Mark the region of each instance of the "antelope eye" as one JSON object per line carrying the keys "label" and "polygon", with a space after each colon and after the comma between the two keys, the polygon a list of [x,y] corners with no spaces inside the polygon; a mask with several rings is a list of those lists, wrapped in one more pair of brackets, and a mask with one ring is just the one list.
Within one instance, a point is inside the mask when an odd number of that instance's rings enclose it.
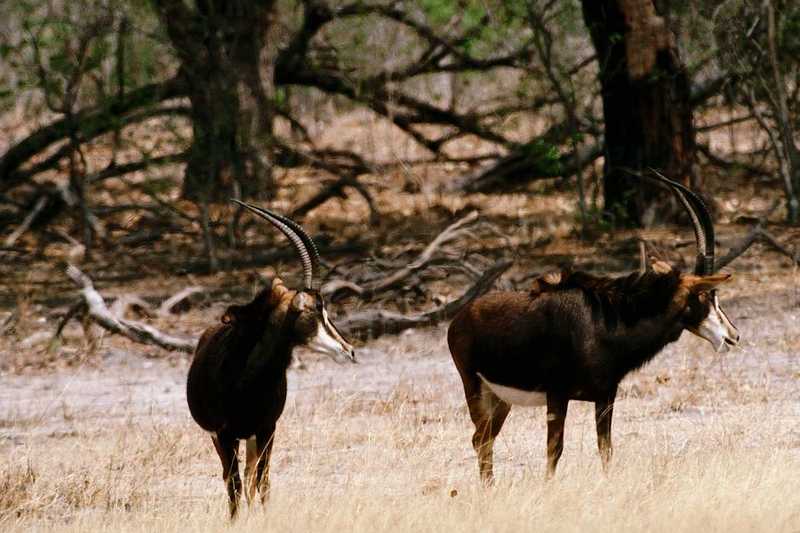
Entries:
{"label": "antelope eye", "polygon": [[699,311],[702,304],[702,302],[699,295],[694,295],[696,296],[688,298],[685,310],[685,314],[692,315]]}

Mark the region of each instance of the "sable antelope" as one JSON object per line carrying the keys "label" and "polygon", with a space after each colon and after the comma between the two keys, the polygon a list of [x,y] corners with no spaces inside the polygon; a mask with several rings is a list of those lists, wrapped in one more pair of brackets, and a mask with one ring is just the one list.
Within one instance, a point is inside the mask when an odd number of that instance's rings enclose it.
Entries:
{"label": "sable antelope", "polygon": [[460,310],[449,327],[448,342],[452,357],[462,380],[469,412],[475,427],[472,443],[477,455],[481,479],[487,484],[493,481],[493,444],[512,406],[547,405],[547,478],[552,477],[563,449],[563,431],[569,400],[594,401],[598,445],[602,466],[606,470],[612,455],[611,428],[614,401],[618,385],[625,375],[643,365],[686,330],[708,340],[718,352],[738,343],[739,333],[719,305],[715,287],[731,278],[729,274],[714,274],[714,229],[710,215],[699,197],[683,186],[659,175],[658,179],[674,192],[692,219],[697,243],[698,255],[694,274],[682,274],[660,261],[647,271],[617,278],[598,277],[581,272],[562,271],[538,278],[531,292],[497,292],[478,298]]}
{"label": "sable antelope", "polygon": [[222,316],[221,323],[207,329],[200,338],[188,375],[187,398],[192,416],[203,429],[209,432],[222,464],[224,482],[228,493],[231,518],[235,517],[242,488],[238,465],[239,440],[246,439],[245,492],[248,503],[252,502],[258,488],[262,503],[266,500],[269,489],[269,463],[276,423],[283,411],[287,394],[286,372],[295,346],[305,345],[338,361],[345,360],[355,362],[354,350],[329,320],[323,299],[319,291],[319,257],[317,249],[311,238],[292,220],[267,210],[237,201],[242,206],[270,222],[288,238],[297,250],[303,265],[304,282],[302,290],[292,290],[286,287],[280,278],[271,279],[249,304],[230,306]]}

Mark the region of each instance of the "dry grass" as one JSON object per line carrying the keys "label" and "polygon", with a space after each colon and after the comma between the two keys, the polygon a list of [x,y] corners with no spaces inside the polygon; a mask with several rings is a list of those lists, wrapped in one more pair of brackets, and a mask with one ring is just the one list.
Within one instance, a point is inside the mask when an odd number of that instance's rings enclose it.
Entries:
{"label": "dry grass", "polygon": [[[799,343],[796,279],[781,273],[762,294],[742,294],[746,278],[729,290],[731,306],[746,339],[742,350],[718,360],[703,342],[687,337],[665,351],[653,364],[624,381],[615,416],[616,454],[610,476],[601,475],[594,442],[593,412],[589,404],[573,402],[568,420],[566,448],[556,480],[544,483],[544,410],[515,408],[496,445],[498,485],[493,490],[479,487],[475,457],[469,443],[470,427],[457,376],[448,357],[442,328],[374,341],[361,349],[361,366],[338,366],[301,353],[307,369],[291,372],[289,405],[279,425],[273,462],[273,494],[268,506],[246,509],[232,530],[353,531],[398,530],[514,531],[540,529],[555,531],[739,531],[754,530],[795,532],[800,528],[800,407],[795,390],[800,368],[794,356]],[[131,357],[115,359],[106,370],[79,369],[35,376],[8,376],[0,394],[0,524],[2,531],[152,531],[220,530],[226,527],[226,508],[218,461],[208,438],[191,422],[182,396],[186,362],[152,361]]]}

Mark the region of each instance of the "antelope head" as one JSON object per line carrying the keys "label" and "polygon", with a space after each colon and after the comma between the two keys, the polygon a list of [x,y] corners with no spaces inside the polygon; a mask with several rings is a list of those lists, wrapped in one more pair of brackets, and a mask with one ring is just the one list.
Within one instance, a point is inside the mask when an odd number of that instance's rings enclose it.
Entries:
{"label": "antelope head", "polygon": [[698,195],[681,184],[671,180],[653,170],[654,175],[658,181],[670,188],[687,211],[692,221],[697,245],[697,255],[694,274],[681,274],[679,297],[683,308],[681,320],[685,328],[692,333],[710,342],[717,352],[723,352],[739,343],[740,337],[739,333],[720,305],[717,293],[717,287],[730,279],[731,274],[715,274],[715,237],[712,219],[705,205]]}
{"label": "antelope head", "polygon": [[288,238],[297,251],[303,266],[303,289],[296,291],[285,289],[287,307],[295,316],[293,336],[296,344],[301,344],[319,353],[327,355],[337,362],[356,362],[354,349],[329,319],[324,300],[319,289],[319,256],[317,248],[310,236],[296,223],[288,218],[263,208],[257,207],[237,200],[233,201],[271,223]]}

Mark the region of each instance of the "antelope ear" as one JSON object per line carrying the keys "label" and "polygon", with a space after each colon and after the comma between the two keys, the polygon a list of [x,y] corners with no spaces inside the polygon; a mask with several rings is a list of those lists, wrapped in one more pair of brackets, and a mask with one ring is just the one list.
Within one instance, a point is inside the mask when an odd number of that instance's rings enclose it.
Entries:
{"label": "antelope ear", "polygon": [[704,276],[686,275],[682,276],[681,283],[693,292],[703,292],[711,290],[717,286],[731,279],[731,274],[727,273],[712,274],[714,275]]}
{"label": "antelope ear", "polygon": [[290,290],[286,287],[283,282],[280,278],[277,277],[273,279],[271,289],[269,300],[269,306],[274,308],[278,306],[285,296]]}
{"label": "antelope ear", "polygon": [[544,274],[541,279],[542,279],[548,284],[553,286],[558,285],[562,282],[562,272],[558,271],[552,271]]}
{"label": "antelope ear", "polygon": [[232,305],[227,308],[225,312],[219,320],[224,324],[230,324],[236,321],[239,313],[242,307],[238,305]]}
{"label": "antelope ear", "polygon": [[549,288],[553,288],[558,286],[563,281],[564,277],[561,271],[550,271],[536,278],[532,284],[529,294],[531,297],[535,297],[544,292]]}

